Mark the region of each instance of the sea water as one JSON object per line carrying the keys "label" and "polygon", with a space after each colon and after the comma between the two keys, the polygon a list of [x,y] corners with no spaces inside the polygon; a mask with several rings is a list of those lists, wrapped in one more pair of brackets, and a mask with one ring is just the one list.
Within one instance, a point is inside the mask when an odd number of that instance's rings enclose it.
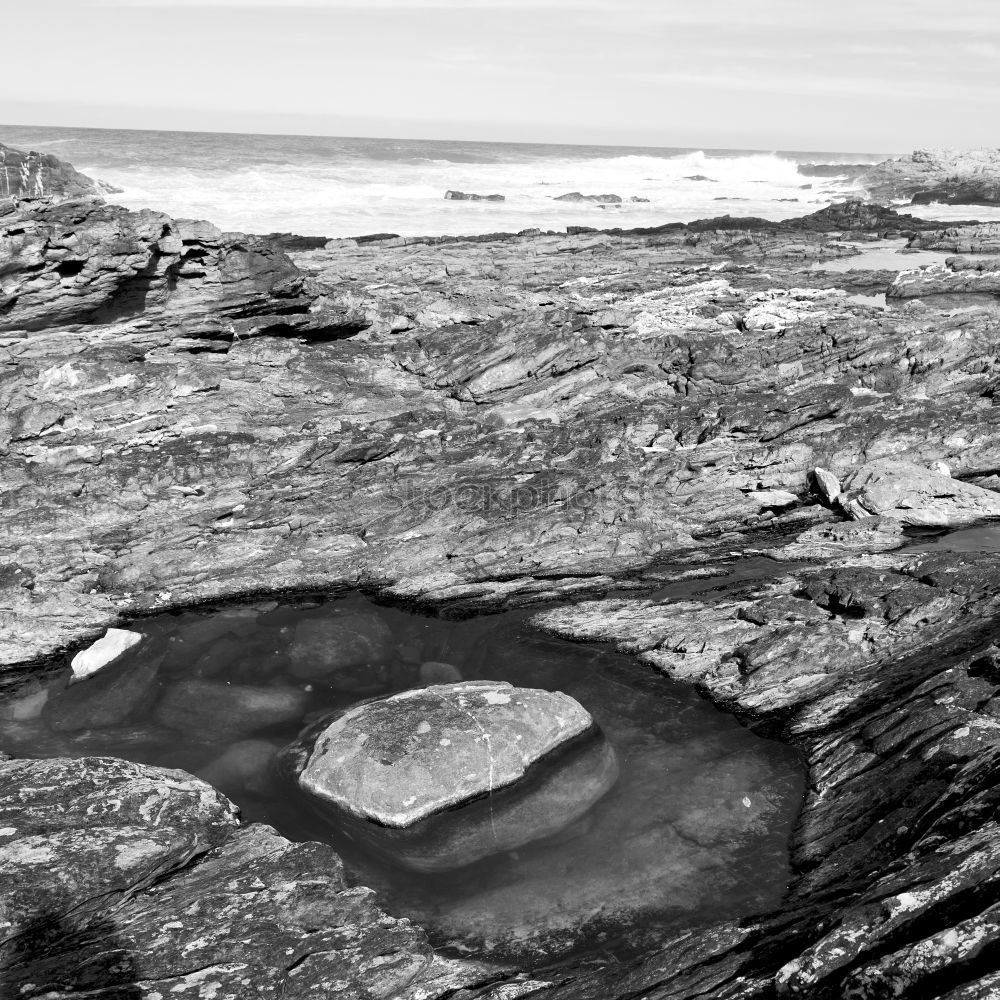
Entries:
{"label": "sea water", "polygon": [[[89,679],[67,686],[69,670],[0,700],[0,748],[22,757],[73,757],[105,754],[198,774],[230,796],[241,809],[244,822],[267,822],[293,840],[326,840],[342,855],[355,882],[375,888],[386,911],[419,920],[439,946],[482,956],[547,961],[575,953],[628,953],[682,927],[768,911],[779,905],[791,875],[788,844],[804,793],[804,773],[796,750],[756,735],[684,685],[663,678],[635,660],[605,647],[550,638],[533,628],[527,610],[450,622],[374,605],[358,594],[301,603],[248,605],[165,614],[140,620],[130,627],[148,636],[146,644]],[[274,759],[309,723],[322,723],[360,701],[423,685],[421,663],[445,664],[464,680],[492,680],[568,693],[589,711],[618,756],[619,773],[613,787],[584,814],[549,836],[451,871],[420,875],[392,864],[316,810]],[[391,634],[395,652],[371,668],[305,682],[289,655],[300,623],[346,613],[375,616]],[[279,707],[273,719],[258,711],[270,692]],[[279,708],[291,697],[301,702],[293,716]],[[250,692],[258,709],[240,714]],[[447,814],[462,822],[461,809]]]}
{"label": "sea water", "polygon": [[[562,230],[569,225],[630,228],[727,215],[782,219],[806,214],[860,192],[855,182],[862,165],[881,161],[886,154],[718,150],[230,134],[12,126],[0,126],[0,141],[15,147],[53,153],[86,173],[123,189],[109,199],[133,209],[152,208],[182,218],[205,218],[227,230],[258,233],[293,232],[302,235],[341,237],[384,232],[402,235],[473,234],[534,228]],[[558,196],[574,192],[589,195],[615,194],[624,200],[617,206],[556,201]],[[502,202],[445,200],[446,191],[505,196]],[[817,165],[832,165],[834,172],[810,170]]]}

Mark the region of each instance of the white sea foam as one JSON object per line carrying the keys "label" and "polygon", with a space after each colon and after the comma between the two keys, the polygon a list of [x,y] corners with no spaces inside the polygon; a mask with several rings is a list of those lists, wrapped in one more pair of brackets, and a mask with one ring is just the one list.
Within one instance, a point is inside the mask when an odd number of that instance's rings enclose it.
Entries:
{"label": "white sea foam", "polygon": [[[84,171],[124,189],[112,199],[131,208],[151,207],[176,216],[206,218],[226,229],[254,232],[284,231],[331,237],[377,232],[406,234],[466,234],[534,228],[562,230],[569,225],[638,227],[724,215],[782,219],[811,212],[852,191],[849,178],[810,177],[798,172],[798,163],[876,161],[879,156],[688,151],[435,142],[56,129],[20,130],[37,149],[60,143],[59,154]],[[575,191],[588,195],[617,194],[624,200],[618,207],[555,201],[556,196]],[[448,189],[484,195],[504,194],[504,202],[444,200]],[[17,146],[18,135],[5,128],[2,135]]]}

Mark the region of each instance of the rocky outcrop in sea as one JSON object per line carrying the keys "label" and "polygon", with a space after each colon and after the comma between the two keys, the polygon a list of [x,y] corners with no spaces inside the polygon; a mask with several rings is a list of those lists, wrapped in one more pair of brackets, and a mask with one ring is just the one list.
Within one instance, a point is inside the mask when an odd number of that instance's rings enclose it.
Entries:
{"label": "rocky outcrop in sea", "polygon": [[[1000,986],[993,955],[1000,936],[995,771],[1000,748],[997,552],[987,542],[950,541],[940,527],[995,517],[1000,455],[996,297],[920,269],[920,253],[898,252],[898,269],[865,267],[865,248],[995,254],[995,226],[948,227],[853,203],[785,223],[720,219],[659,229],[423,240],[345,240],[289,256],[265,240],[88,200],[20,207],[0,221],[3,519],[0,529],[0,717],[8,728],[44,721],[52,754],[0,761],[0,984],[14,996],[308,997],[334,992],[361,997],[738,998],[872,996],[987,998]],[[85,754],[87,720],[131,713],[159,684],[163,664],[136,644],[134,667],[116,684],[113,661],[48,705],[38,697],[38,678],[113,628],[202,602],[351,588],[440,613],[461,614],[537,605],[536,627],[556,635],[606,642],[698,690],[751,727],[796,746],[808,770],[808,789],[791,847],[795,876],[780,907],[745,919],[696,922],[675,935],[636,937],[627,956],[585,954],[544,970],[453,953],[349,879],[332,847],[291,842],[263,824],[243,824],[222,792],[187,773]],[[197,690],[165,695],[154,710],[172,727],[231,725],[234,740],[254,730],[260,713],[301,712],[299,688],[248,685],[238,695],[204,678]],[[347,623],[357,655],[300,667],[343,672],[364,689],[379,630]],[[987,258],[950,274],[995,274]],[[890,292],[925,283],[915,298]]]}
{"label": "rocky outcrop in sea", "polygon": [[0,143],[0,216],[12,213],[19,201],[56,200],[84,197],[118,190],[104,181],[93,180],[51,154],[19,150]]}
{"label": "rocky outcrop in sea", "polygon": [[935,202],[958,205],[1000,205],[1000,149],[985,149],[969,150],[917,150],[909,156],[882,162],[859,176],[858,182],[875,200],[886,203],[908,199],[910,204],[917,205]]}

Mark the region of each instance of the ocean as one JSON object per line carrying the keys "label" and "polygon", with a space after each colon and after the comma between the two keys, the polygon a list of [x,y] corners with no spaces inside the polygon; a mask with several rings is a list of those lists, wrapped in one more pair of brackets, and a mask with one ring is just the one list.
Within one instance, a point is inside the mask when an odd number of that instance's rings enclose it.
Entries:
{"label": "ocean", "polygon": [[[178,217],[208,219],[224,229],[254,233],[289,232],[310,236],[345,237],[381,232],[405,235],[463,235],[534,228],[562,230],[569,225],[629,228],[724,215],[759,216],[776,220],[807,214],[857,191],[856,178],[862,168],[895,153],[840,153],[594,146],[118,130],[0,125],[0,141],[15,147],[54,153],[85,173],[123,189],[108,199],[134,209],[150,207]],[[621,204],[559,201],[558,196],[570,193],[620,196]],[[505,196],[503,201],[446,200],[446,191]]]}

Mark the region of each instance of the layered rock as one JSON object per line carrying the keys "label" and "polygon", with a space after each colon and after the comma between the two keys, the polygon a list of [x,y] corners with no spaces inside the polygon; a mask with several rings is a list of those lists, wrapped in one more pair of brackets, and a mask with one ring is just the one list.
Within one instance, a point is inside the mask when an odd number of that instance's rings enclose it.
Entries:
{"label": "layered rock", "polygon": [[[360,705],[313,732],[285,752],[285,765],[301,789],[346,825],[349,832],[408,867],[426,872],[453,869],[550,835],[577,820],[611,787],[618,773],[613,749],[595,733],[593,719],[576,700],[557,692],[519,688],[503,682],[473,681],[419,688]],[[537,780],[527,781],[528,771],[539,772]]]}
{"label": "layered rock", "polygon": [[912,205],[939,202],[950,204],[987,205],[1000,204],[1000,149],[983,149],[969,150],[917,150],[909,156],[880,163],[859,177],[858,182],[874,199],[884,202],[909,198]]}
{"label": "layered rock", "polygon": [[[3,522],[0,526],[0,658],[13,666],[91,639],[139,612],[231,595],[356,584],[457,611],[655,586],[663,597],[585,605],[544,621],[546,628],[613,641],[800,748],[810,768],[810,790],[793,847],[799,876],[781,912],[648,941],[649,955],[601,970],[586,962],[561,968],[549,997],[838,995],[846,990],[960,997],[989,994],[996,833],[993,823],[997,587],[994,556],[906,554],[899,521],[891,516],[845,524],[833,508],[808,502],[817,466],[839,481],[878,458],[948,464],[959,484],[998,485],[995,311],[974,300],[961,313],[914,301],[894,314],[850,300],[855,277],[810,271],[809,264],[849,256],[845,233],[922,232],[918,239],[964,253],[992,246],[989,232],[889,217],[808,220],[743,226],[718,220],[642,233],[541,234],[472,240],[344,241],[292,261],[252,239],[88,203],[25,213],[0,233],[3,276]],[[65,968],[93,967],[94,951],[122,958],[111,986],[226,997],[294,995],[338,983],[391,996],[491,995],[514,996],[546,985],[512,971],[443,963],[416,929],[383,916],[366,893],[341,887],[332,853],[252,828],[235,833],[228,807],[199,789],[179,831],[155,832],[169,782],[206,786],[157,772],[129,833],[100,840],[93,865],[85,831],[114,818],[121,784],[94,760],[72,763],[97,796],[89,799],[53,762],[14,761],[1,850],[16,853],[17,900],[51,899],[45,914],[20,912],[5,958],[19,990],[54,953]],[[30,785],[71,833],[51,855],[15,819]],[[40,710],[36,689],[4,702],[4,724]],[[94,919],[76,936],[64,933],[81,899]],[[31,951],[41,926],[65,951]],[[779,491],[799,498],[787,507],[760,500]],[[691,572],[717,580],[695,595]],[[101,685],[105,670],[66,693]]]}
{"label": "layered rock", "polygon": [[100,181],[96,181],[77,171],[70,165],[49,154],[33,151],[25,152],[0,143],[0,217],[12,213],[20,201],[51,200],[63,200],[91,196],[98,196],[102,193],[116,191],[112,186]]}
{"label": "layered rock", "polygon": [[916,298],[931,295],[977,294],[1000,296],[1000,259],[972,260],[964,258],[950,258],[943,264],[933,264],[921,270],[900,272],[885,293],[889,298],[902,299]]}

